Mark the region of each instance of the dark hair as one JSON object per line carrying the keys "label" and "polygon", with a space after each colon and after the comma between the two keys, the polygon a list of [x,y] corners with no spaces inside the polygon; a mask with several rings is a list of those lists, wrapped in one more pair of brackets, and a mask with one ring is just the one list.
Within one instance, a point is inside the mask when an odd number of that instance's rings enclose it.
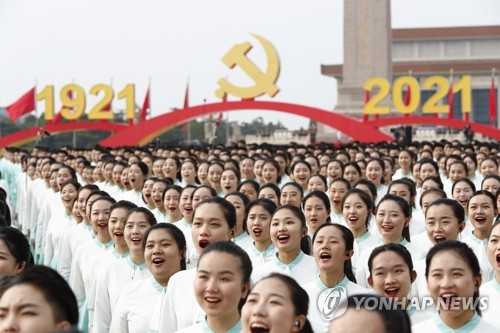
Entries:
{"label": "dark hair", "polygon": [[435,169],[436,173],[436,175],[439,175],[439,167],[438,165],[433,159],[429,158],[424,158],[418,161],[418,163],[420,163],[419,169],[419,173],[421,169],[423,165],[424,164],[431,164],[434,169]]}
{"label": "dark hair", "polygon": [[176,164],[177,172],[175,177],[177,178],[172,180],[174,181],[177,180],[180,180],[180,172],[182,165],[182,164],[179,158],[175,156],[170,156],[166,158],[165,157],[165,162],[166,162],[170,159],[174,161]]}
{"label": "dark hair", "polygon": [[349,162],[344,165],[343,166],[343,171],[342,175],[344,176],[345,170],[348,166],[353,166],[351,167],[355,168],[359,175],[360,176],[362,176],[362,172],[360,167],[359,166],[356,162]]}
{"label": "dark hair", "polygon": [[217,192],[216,191],[213,187],[205,185],[200,185],[202,186],[197,187],[192,193],[191,197],[193,198],[195,193],[199,190],[202,189],[208,189],[212,197],[216,197],[217,196]]}
{"label": "dark hair", "polygon": [[116,209],[125,209],[128,211],[133,210],[131,209],[137,208],[137,205],[129,201],[123,200],[121,200],[111,205],[110,209],[110,213],[111,212]]}
{"label": "dark hair", "polygon": [[283,192],[283,189],[288,186],[290,186],[295,187],[298,191],[300,195],[301,199],[302,200],[304,196],[304,191],[302,187],[297,182],[293,181],[289,182],[288,182],[281,187],[281,192]]}
{"label": "dark hair", "polygon": [[329,189],[328,189],[329,191],[333,184],[339,182],[344,184],[345,185],[346,185],[347,190],[349,190],[351,189],[351,185],[348,180],[342,177],[338,177],[334,179],[330,182]]}
{"label": "dark hair", "polygon": [[163,193],[162,194],[162,202],[163,202],[166,195],[166,192],[173,189],[174,190],[178,192],[180,197],[182,191],[182,187],[178,185],[168,185],[165,189]]}
{"label": "dark hair", "polygon": [[151,232],[158,229],[163,229],[170,234],[176,243],[181,254],[180,269],[182,270],[186,270],[186,254],[187,248],[186,241],[185,237],[183,233],[175,224],[171,223],[157,223],[147,230],[145,233],[142,244],[143,250],[146,248],[148,238]]}
{"label": "dark hair", "polygon": [[373,269],[373,261],[377,255],[383,252],[391,251],[395,253],[401,257],[407,265],[409,269],[410,275],[414,268],[414,267],[411,255],[409,251],[402,245],[393,243],[388,243],[377,247],[373,249],[369,257],[368,261],[368,265],[370,277]]}
{"label": "dark hair", "polygon": [[295,279],[289,276],[283,274],[277,273],[272,273],[268,276],[263,278],[253,286],[255,287],[259,283],[267,279],[276,279],[285,284],[290,293],[291,298],[294,309],[294,313],[297,317],[299,315],[303,315],[307,318],[304,325],[298,333],[313,333],[311,325],[307,317],[309,306],[309,297],[307,293],[298,283]]}
{"label": "dark hair", "polygon": [[[405,200],[401,197],[389,194],[386,194],[380,201],[377,206],[376,210],[378,213],[378,210],[381,204],[385,201],[392,201],[396,202],[401,209],[405,218],[411,218],[411,210],[410,206],[406,200]],[[409,242],[410,242],[410,238],[409,223],[403,228],[402,236]]]}
{"label": "dark hair", "polygon": [[273,165],[273,167],[275,167],[277,171],[277,178],[276,183],[278,184],[281,182],[280,169],[279,163],[275,160],[271,158],[266,158],[268,159],[265,159],[263,164],[262,165],[262,170],[264,167],[264,165],[269,164],[269,163]]}
{"label": "dark hair", "polygon": [[433,206],[444,205],[449,207],[452,208],[454,216],[458,219],[458,224],[464,223],[465,219],[465,213],[463,208],[457,200],[446,198],[442,198],[433,202],[427,207],[426,216],[424,217],[427,217],[427,213],[429,208]]}
{"label": "dark hair", "polygon": [[78,194],[79,189],[81,188],[81,184],[77,181],[74,179],[70,179],[65,181],[61,184],[61,192],[66,185],[70,184],[74,186]]}
{"label": "dark hair", "polygon": [[[211,252],[225,253],[239,259],[240,268],[243,276],[243,280],[242,281],[243,285],[250,284],[250,280],[253,268],[252,262],[247,252],[237,245],[231,241],[218,241],[209,245],[200,256],[198,263],[198,267],[204,256]],[[245,298],[240,300],[238,307],[239,312],[246,300],[246,296]]]}
{"label": "dark hair", "polygon": [[260,193],[263,189],[268,188],[270,188],[275,192],[278,199],[278,202],[281,195],[281,189],[276,185],[271,183],[267,183],[263,185],[259,188],[258,195],[260,195]]}
{"label": "dark hair", "polygon": [[[90,207],[90,211],[92,211],[92,208],[95,203],[99,201],[106,201],[110,203],[112,205],[116,203],[116,200],[113,198],[109,196],[100,196],[100,197],[96,199],[91,203]],[[89,195],[89,199],[91,196],[92,195]]]}
{"label": "dark hair", "polygon": [[236,211],[233,205],[227,200],[217,196],[213,196],[215,197],[208,198],[200,202],[196,207],[193,213],[193,217],[194,217],[198,208],[205,204],[214,204],[218,205],[224,216],[228,224],[229,230],[235,227],[237,222]]}
{"label": "dark hair", "polygon": [[75,169],[67,165],[62,165],[61,167],[57,169],[59,171],[63,169],[67,169],[69,172],[71,176],[71,179],[77,181],[77,177]]}
{"label": "dark hair", "polygon": [[255,180],[249,179],[247,179],[238,184],[237,191],[241,191],[241,187],[248,184],[252,186],[257,194],[258,190],[259,192],[259,185]]}
{"label": "dark hair", "polygon": [[311,175],[312,176],[308,179],[310,180],[314,177],[318,177],[322,182],[324,184],[326,191],[328,188],[328,186],[326,177],[318,173],[317,174]]}
{"label": "dark hair", "polygon": [[[384,324],[386,333],[412,333],[411,324],[409,316],[406,310],[404,310],[397,306],[391,306],[392,302],[396,302],[396,300],[373,294],[359,294],[357,295],[352,295],[347,297],[347,300],[340,304],[340,308],[346,308],[357,309],[361,308],[366,309],[371,309],[377,313]],[[388,304],[388,307],[377,306],[381,304]]]}
{"label": "dark hair", "polygon": [[461,183],[459,182],[464,182],[470,186],[472,190],[472,192],[475,192],[476,190],[475,184],[469,179],[467,178],[463,178],[453,183],[452,188],[452,194],[453,194],[456,184]]}
{"label": "dark hair", "polygon": [[221,180],[222,178],[222,174],[227,171],[232,171],[236,177],[237,181],[238,186],[239,185],[241,180],[241,175],[239,170],[238,169],[230,168],[226,168],[228,169],[224,169],[221,174]]}
{"label": "dark hair", "polygon": [[478,190],[480,191],[475,191],[472,195],[469,200],[469,204],[470,204],[470,200],[475,197],[481,195],[485,195],[491,199],[492,201],[493,206],[495,215],[497,215],[497,204],[495,196],[490,192],[488,191],[482,190]]}
{"label": "dark hair", "polygon": [[316,191],[312,191],[303,199],[302,204],[302,209],[305,210],[305,205],[307,200],[314,197],[319,198],[323,203],[328,213],[328,215],[327,222],[330,219],[331,207],[330,201],[326,193],[318,190],[314,190]]}
{"label": "dark hair", "polygon": [[224,198],[227,199],[227,197],[232,196],[236,196],[240,198],[242,200],[245,207],[249,204],[250,200],[246,195],[242,193],[237,191],[233,191],[225,195]]}
{"label": "dark hair", "polygon": [[[327,164],[327,169],[330,164],[335,163],[339,165],[341,170],[341,174],[343,175],[344,171],[344,165],[341,160],[335,159],[330,160]],[[358,167],[359,169],[359,166]]]}
{"label": "dark hair", "polygon": [[[292,205],[283,205],[275,210],[273,216],[281,210],[287,209],[291,211],[294,216],[300,220],[301,225],[303,228],[307,228],[306,220],[304,214],[300,208]],[[311,251],[311,245],[307,236],[308,235],[303,235],[303,237],[301,237],[300,247],[303,252],[308,255],[310,255]]]}
{"label": "dark hair", "polygon": [[378,163],[382,170],[382,174],[380,183],[383,184],[384,184],[384,178],[383,173],[385,170],[385,164],[381,158],[372,158],[367,161],[366,166],[368,169],[368,164],[372,163],[370,162],[374,162]]}
{"label": "dark hair", "polygon": [[[354,237],[350,229],[340,224],[335,223],[331,224],[327,223],[323,224],[318,228],[313,237],[312,242],[314,244],[319,231],[324,228],[329,227],[333,227],[341,231],[343,239],[345,243],[345,252],[353,251],[354,241]],[[343,269],[346,276],[351,282],[356,283],[355,276],[352,269],[352,263],[351,259],[345,260],[344,261]]]}
{"label": "dark hair", "polygon": [[147,176],[149,172],[149,170],[148,165],[141,161],[133,163],[129,166],[136,165],[140,168],[141,172],[144,176]]}
{"label": "dark hair", "polygon": [[153,226],[157,224],[157,221],[153,213],[148,209],[144,207],[137,207],[130,210],[129,211],[127,217],[127,221],[131,214],[136,213],[141,213],[145,215],[146,217],[146,221],[151,225],[149,226]]}
{"label": "dark hair", "polygon": [[264,198],[258,198],[258,199],[251,201],[247,206],[246,204],[245,214],[245,218],[243,226],[243,228],[247,233],[248,231],[247,223],[248,215],[249,213],[252,208],[256,206],[259,206],[265,209],[270,215],[272,217],[277,207],[275,203],[272,201],[268,199]]}
{"label": "dark hair", "polygon": [[99,191],[99,187],[97,185],[93,184],[88,184],[81,186],[79,190],[78,189],[77,197],[77,199],[81,191],[86,190],[88,190],[92,192]]}
{"label": "dark hair", "polygon": [[449,165],[450,170],[452,168],[450,167],[456,164],[459,164],[463,166],[465,171],[465,177],[467,177],[469,170],[467,164],[462,160],[458,160],[453,162]]}
{"label": "dark hair", "polygon": [[[434,256],[438,253],[444,251],[450,251],[454,252],[468,265],[471,270],[474,277],[481,276],[481,270],[479,262],[473,250],[465,243],[459,241],[453,240],[445,240],[447,241],[440,242],[433,246],[429,251],[426,257],[426,263],[425,276],[427,280],[429,277],[429,273],[430,265]],[[477,306],[478,303],[476,301],[479,297],[479,291],[475,291],[473,295],[473,305],[478,315],[481,315],[480,307]]]}
{"label": "dark hair", "polygon": [[419,201],[419,204],[422,208],[423,198],[424,196],[428,194],[435,193],[439,194],[441,197],[442,198],[447,198],[447,196],[444,190],[436,188],[431,188],[421,193]]}
{"label": "dark hair", "polygon": [[500,176],[494,175],[489,175],[485,177],[484,177],[481,183],[481,189],[483,189],[483,185],[486,180],[490,179],[494,179],[498,181],[500,184]]}
{"label": "dark hair", "polygon": [[183,192],[188,189],[192,189],[196,190],[198,187],[194,185],[188,185],[184,186],[181,190],[180,194],[182,197]]}
{"label": "dark hair", "polygon": [[374,204],[370,197],[365,191],[361,190],[362,189],[353,188],[348,191],[344,197],[342,201],[342,209],[343,209],[346,199],[351,195],[357,194],[365,204],[367,207],[368,212],[367,217],[365,223],[366,228],[368,229],[371,216],[373,212],[373,208]]}
{"label": "dark hair", "polygon": [[312,174],[312,169],[310,164],[306,161],[302,159],[296,161],[291,165],[289,169],[292,174],[294,170],[297,165],[301,163],[305,165],[308,169],[311,174]]}
{"label": "dark hair", "polygon": [[[367,186],[372,195],[373,199],[373,202],[375,202],[377,197],[377,189],[374,183],[366,179],[361,178],[358,182],[355,183],[354,188],[355,188],[359,185],[363,185]],[[374,209],[375,211],[375,207],[374,205]]]}
{"label": "dark hair", "polygon": [[439,189],[443,190],[444,186],[440,177],[438,176],[429,176],[422,180],[422,184],[429,180],[434,182],[437,183]]}
{"label": "dark hair", "polygon": [[45,299],[49,304],[51,306],[55,322],[58,323],[64,321],[68,321],[72,327],[78,325],[78,307],[76,297],[66,281],[54,270],[45,266],[32,266],[24,270],[22,274],[16,276],[11,282],[6,290],[14,286],[26,284],[31,285],[42,293]]}
{"label": "dark hair", "polygon": [[409,192],[410,196],[410,208],[415,207],[416,187],[415,182],[412,180],[408,178],[402,178],[400,179],[395,180],[389,185],[387,193],[388,192],[389,193],[393,185],[405,185],[407,188]]}
{"label": "dark hair", "polygon": [[18,267],[22,266],[23,262],[25,263],[25,267],[30,265],[30,262],[32,258],[31,254],[30,245],[26,237],[21,231],[13,227],[7,226],[0,228],[0,240],[3,240],[6,246],[12,255],[15,259]]}

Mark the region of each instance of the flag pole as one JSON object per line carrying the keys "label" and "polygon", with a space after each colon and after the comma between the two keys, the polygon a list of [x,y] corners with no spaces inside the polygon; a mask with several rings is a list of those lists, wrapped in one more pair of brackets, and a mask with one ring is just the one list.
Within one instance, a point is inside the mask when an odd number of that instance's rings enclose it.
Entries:
{"label": "flag pole", "polygon": [[39,126],[38,113],[38,107],[36,102],[37,88],[37,79],[35,79],[35,120],[36,118],[35,126],[37,127]]}
{"label": "flag pole", "polygon": [[226,112],[226,122],[225,126],[226,138],[226,146],[229,145],[229,115],[227,110]]}
{"label": "flag pole", "polygon": [[[491,125],[492,127],[496,127],[497,119],[497,106],[496,108],[497,102],[497,95],[494,88],[495,88],[495,75],[496,70],[493,66],[492,71],[492,84],[491,89],[492,87],[492,92],[489,94],[492,94],[492,100],[490,100],[490,109],[494,109],[492,111],[494,112],[493,116],[494,116],[493,120],[491,121]],[[491,104],[493,101],[494,108],[492,108]],[[491,119],[491,115],[490,113],[490,117]]]}
{"label": "flag pole", "polygon": [[[149,118],[151,118],[152,114],[151,93],[151,82],[152,80],[150,75],[148,81],[148,85],[149,99],[149,101],[148,99],[149,105]],[[148,116],[148,112],[146,112],[146,117]]]}
{"label": "flag pole", "polygon": [[[191,141],[191,131],[190,120],[188,120],[187,125],[187,137],[188,145],[190,145]],[[188,89],[189,87],[189,75],[188,78],[187,83]],[[185,108],[188,105],[184,105]]]}

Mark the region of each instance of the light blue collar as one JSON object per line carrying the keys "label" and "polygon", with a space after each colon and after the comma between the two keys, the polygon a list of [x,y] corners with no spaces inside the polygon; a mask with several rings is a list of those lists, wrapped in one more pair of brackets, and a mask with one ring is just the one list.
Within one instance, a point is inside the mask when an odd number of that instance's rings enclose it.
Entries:
{"label": "light blue collar", "polygon": [[331,288],[327,287],[321,280],[319,276],[317,277],[315,282],[316,282],[317,287],[322,291],[329,289],[333,289],[332,290],[337,288],[344,287],[344,289],[349,282],[349,280],[346,275],[344,277],[338,284]]}
{"label": "light blue collar", "polygon": [[488,241],[488,238],[484,239],[485,240],[482,240],[478,238],[474,235],[473,230],[471,233],[471,240],[478,244],[480,244],[484,246],[486,246]]}
{"label": "light blue collar", "polygon": [[278,257],[278,253],[277,251],[276,255],[273,259],[273,260],[276,265],[282,269],[286,269],[288,268],[290,270],[296,266],[301,262],[305,255],[304,252],[300,251],[297,257],[289,264],[288,265],[281,262]]}
{"label": "light blue collar", "polygon": [[472,319],[461,327],[457,329],[453,329],[451,328],[443,322],[438,313],[434,317],[435,322],[440,331],[440,332],[449,333],[462,333],[473,332],[475,327],[480,323],[480,317],[476,314],[478,313],[474,313]]}
{"label": "light blue collar", "polygon": [[131,267],[134,271],[137,268],[142,271],[145,269],[147,269],[147,266],[145,262],[141,264],[137,265],[137,264],[133,262],[129,254],[125,259],[130,268]]}
{"label": "light blue collar", "polygon": [[105,248],[105,249],[109,248],[109,247],[114,245],[114,241],[112,240],[108,241],[107,243],[103,243],[99,241],[98,237],[95,237],[94,240],[95,244],[101,248]]}
{"label": "light blue collar", "polygon": [[111,250],[112,255],[116,258],[123,258],[129,255],[129,251],[127,251],[123,253],[119,253],[114,246],[113,246]]}
{"label": "light blue collar", "polygon": [[152,276],[150,276],[149,280],[154,289],[158,291],[159,292],[166,291],[166,288],[168,288],[163,286]]}
{"label": "light blue collar", "polygon": [[263,251],[262,252],[258,250],[255,246],[255,243],[253,242],[251,247],[250,247],[253,253],[257,256],[262,256],[266,257],[275,250],[275,247],[273,243],[272,243]]}
{"label": "light blue collar", "polygon": [[234,238],[234,242],[237,242],[247,238],[248,237],[249,237],[248,233],[244,231],[243,232],[243,233],[239,235]]}
{"label": "light blue collar", "polygon": [[415,313],[416,309],[413,307],[407,307],[406,311],[407,311],[408,316],[411,318]]}
{"label": "light blue collar", "polygon": [[366,240],[367,239],[371,236],[371,234],[369,230],[367,230],[364,234],[357,238],[355,238],[355,240],[357,243],[361,243],[361,242]]}
{"label": "light blue collar", "polygon": [[[242,327],[241,320],[239,320],[234,326],[229,329],[226,333],[238,333],[242,332]],[[214,332],[208,325],[206,318],[201,322],[202,331],[206,333],[214,333]]]}

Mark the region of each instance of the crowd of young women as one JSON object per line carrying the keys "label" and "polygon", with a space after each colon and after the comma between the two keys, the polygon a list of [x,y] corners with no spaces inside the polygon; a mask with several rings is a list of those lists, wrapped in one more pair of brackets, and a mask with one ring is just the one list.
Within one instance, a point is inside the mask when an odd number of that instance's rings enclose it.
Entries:
{"label": "crowd of young women", "polygon": [[[24,326],[24,331],[37,333],[79,328],[81,332],[334,332],[351,330],[362,331],[378,326],[386,332],[434,331],[494,332],[500,330],[500,244],[499,210],[500,203],[499,144],[462,145],[458,143],[425,142],[404,147],[389,144],[305,147],[293,145],[286,147],[248,145],[218,146],[211,150],[194,148],[60,150],[53,152],[38,148],[29,153],[9,148],[0,161],[0,171],[7,184],[1,212],[0,247],[0,332]],[[27,316],[22,308],[36,307],[43,303],[45,311],[31,310]],[[391,310],[372,305],[393,303]]]}

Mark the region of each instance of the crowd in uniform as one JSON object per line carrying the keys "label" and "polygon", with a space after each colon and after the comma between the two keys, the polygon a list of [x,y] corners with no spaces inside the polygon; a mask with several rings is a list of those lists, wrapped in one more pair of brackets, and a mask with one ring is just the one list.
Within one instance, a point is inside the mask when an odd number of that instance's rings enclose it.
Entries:
{"label": "crowd in uniform", "polygon": [[[379,332],[494,332],[500,331],[500,210],[499,143],[417,142],[404,146],[393,143],[301,146],[296,144],[281,146],[247,144],[242,141],[228,146],[198,147],[137,147],[51,150],[40,146],[28,150],[5,148],[0,164],[0,332],[15,331],[14,326],[27,325],[19,311],[19,300],[29,301],[41,290],[40,302],[49,301],[54,319],[54,326],[35,325],[25,331],[34,333],[60,330],[90,332],[366,332],[369,328]],[[374,304],[391,304],[389,309]]]}

